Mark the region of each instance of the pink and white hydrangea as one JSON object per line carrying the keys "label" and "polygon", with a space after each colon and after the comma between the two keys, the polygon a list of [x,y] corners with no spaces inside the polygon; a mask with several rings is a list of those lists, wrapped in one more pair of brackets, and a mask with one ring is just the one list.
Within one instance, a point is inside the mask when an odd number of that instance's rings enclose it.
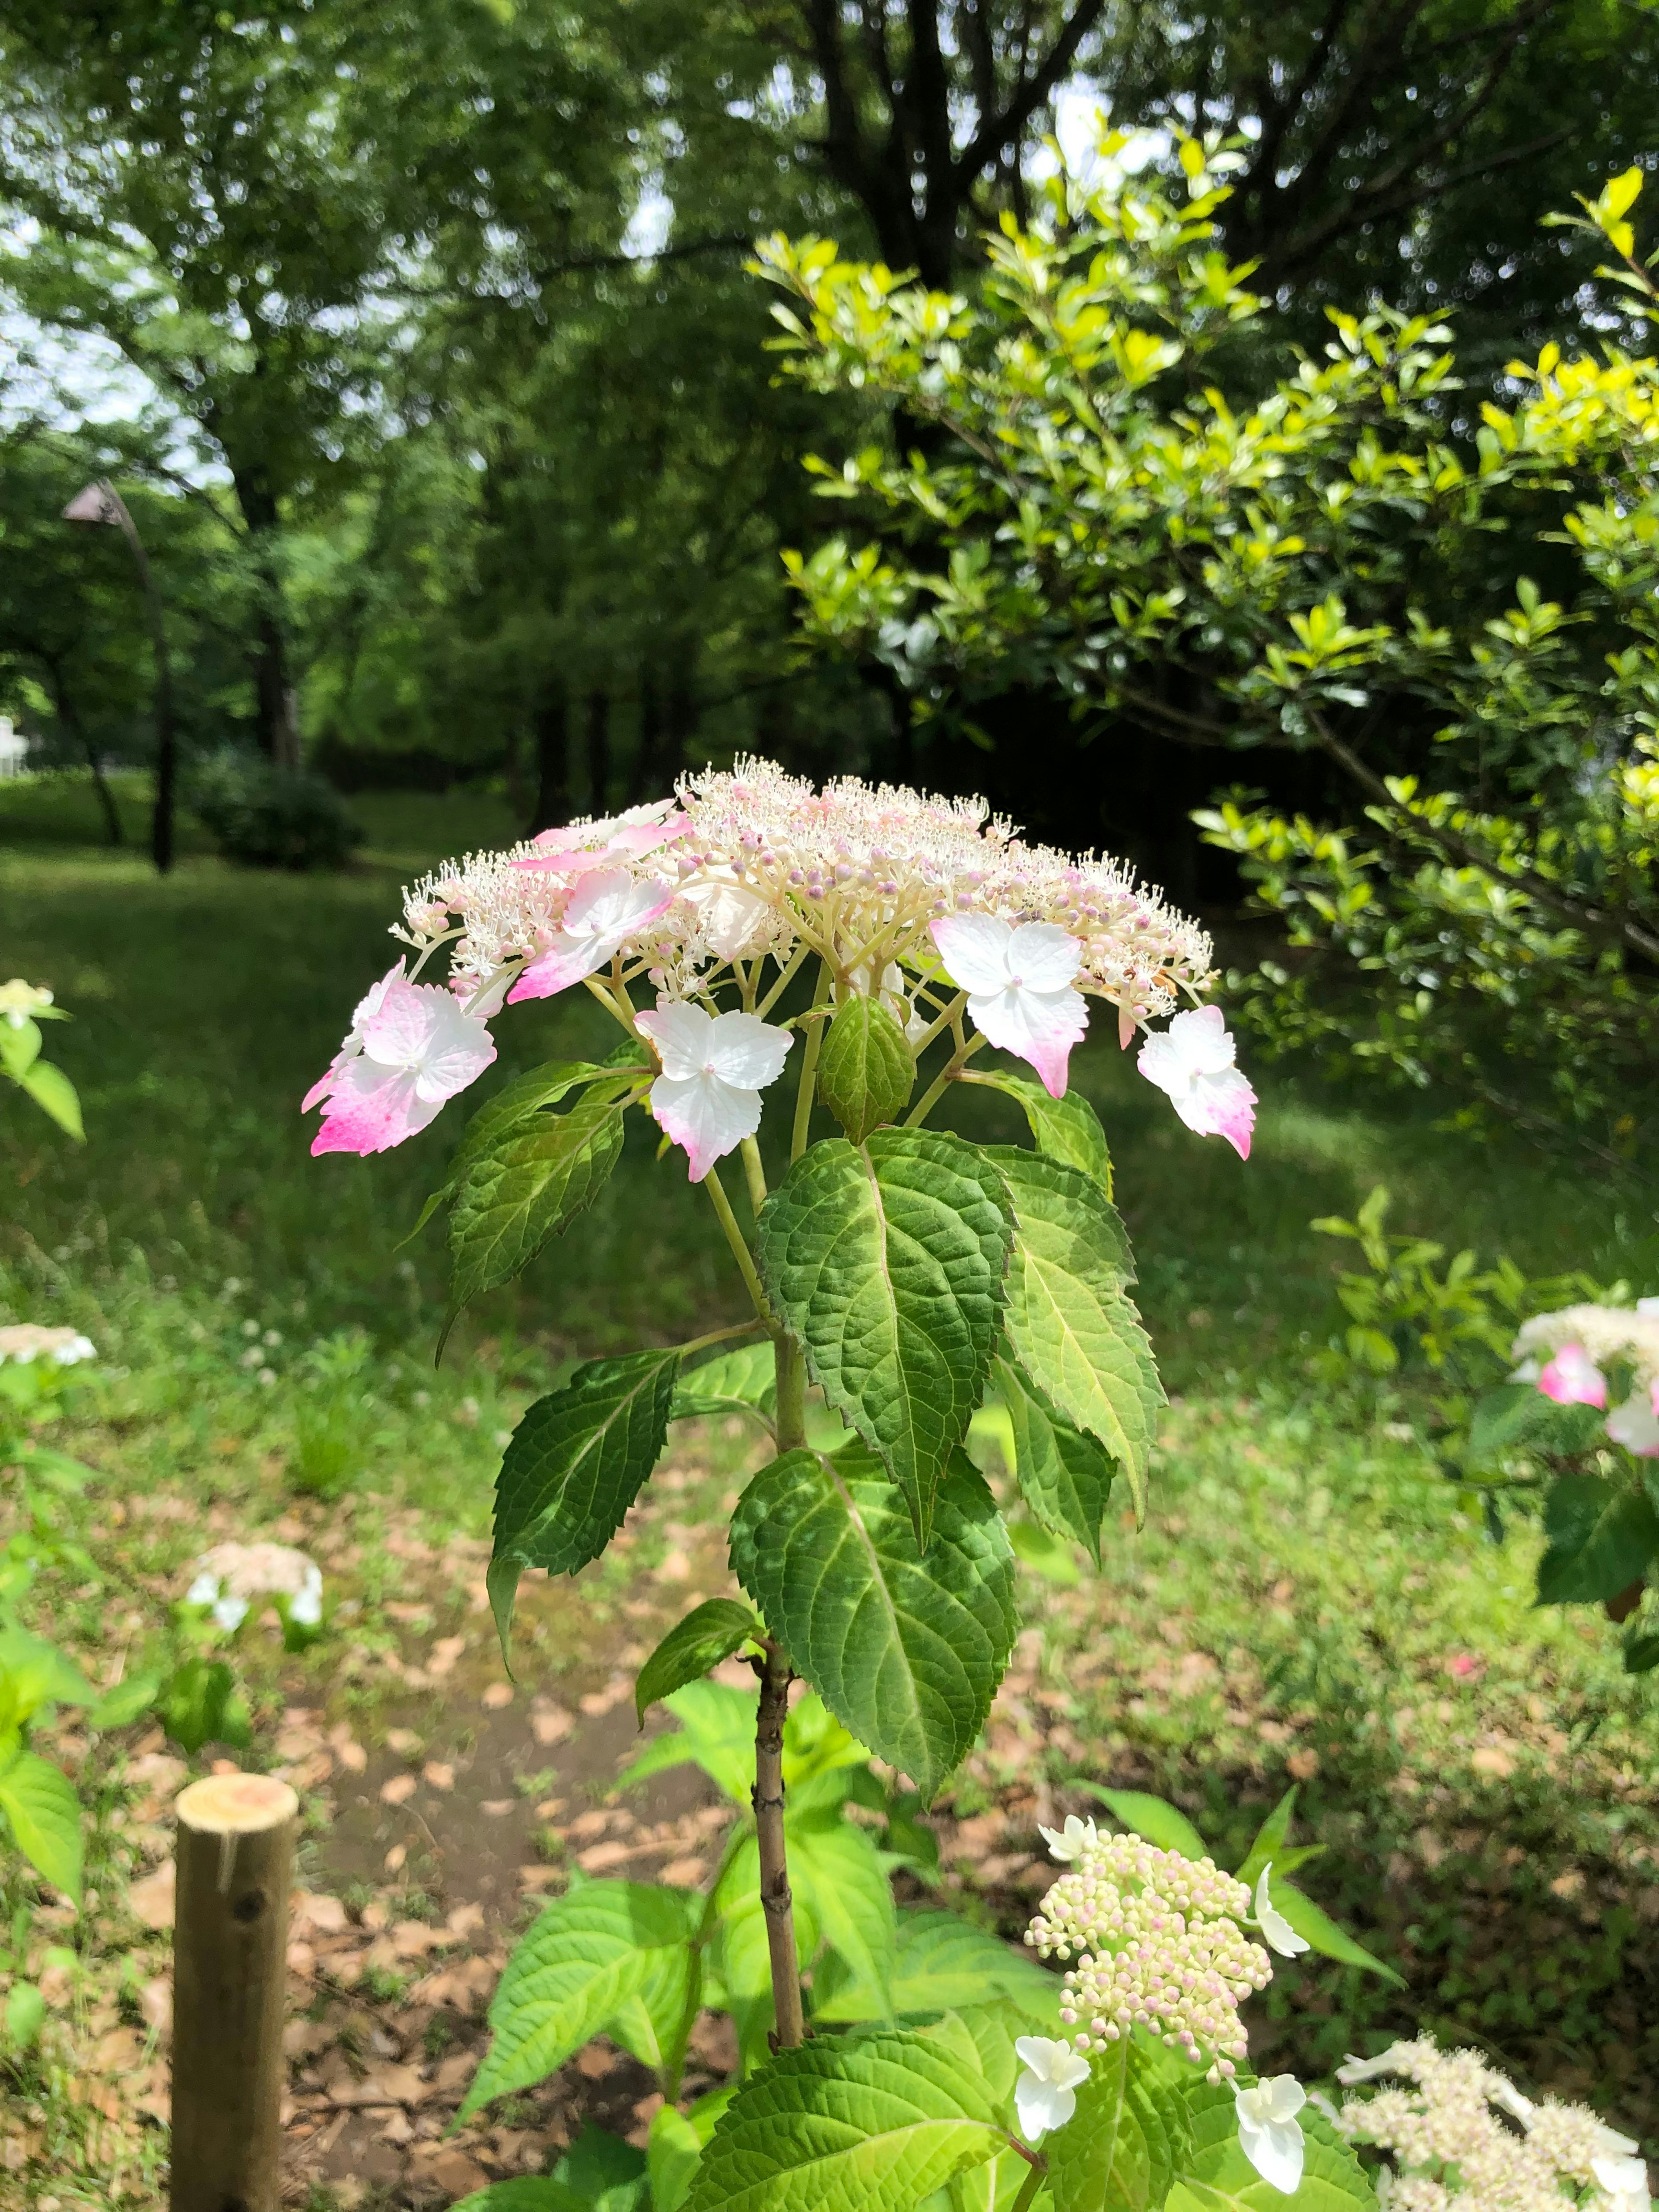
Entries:
{"label": "pink and white hydrangea", "polygon": [[933,922],[930,931],[953,982],[968,994],[967,1015],[991,1044],[1030,1061],[1054,1097],[1066,1091],[1069,1054],[1085,1032],[1089,1015],[1084,998],[1073,985],[1084,957],[1079,942],[1058,924],[1037,921],[1013,923],[989,915],[963,915]]}
{"label": "pink and white hydrangea", "polygon": [[1584,1404],[1599,1408],[1607,1406],[1607,1380],[1582,1344],[1569,1341],[1540,1370],[1537,1387],[1543,1395],[1560,1404]]}
{"label": "pink and white hydrangea", "polygon": [[321,1103],[324,1119],[310,1148],[314,1156],[340,1151],[366,1155],[389,1149],[427,1127],[448,1099],[470,1085],[494,1060],[497,1054],[485,1022],[465,1011],[450,990],[410,982],[401,962],[372,987],[356,1010],[351,1028],[329,1069],[304,1097],[301,1111]]}
{"label": "pink and white hydrangea", "polygon": [[621,869],[605,869],[585,877],[571,898],[560,928],[526,968],[507,994],[509,1004],[553,995],[609,966],[619,952],[665,913],[673,901],[673,888],[651,877],[635,879]]}
{"label": "pink and white hydrangea", "polygon": [[667,1135],[687,1152],[690,1181],[701,1182],[714,1164],[759,1128],[763,1091],[779,1078],[794,1039],[788,1032],[739,1011],[712,1016],[699,1006],[664,1000],[654,1012],[641,1012],[635,1023],[657,1049],[663,1071],[649,1091],[650,1110]]}
{"label": "pink and white hydrangea", "polygon": [[1516,1334],[1511,1353],[1516,1363],[1510,1380],[1534,1383],[1542,1394],[1560,1404],[1607,1407],[1611,1393],[1609,1369],[1628,1369],[1632,1385],[1623,1401],[1608,1411],[1604,1428],[1609,1439],[1638,1457],[1659,1457],[1659,1299],[1645,1297],[1631,1308],[1586,1303],[1529,1317]]}
{"label": "pink and white hydrangea", "polygon": [[1139,1072],[1170,1096],[1182,1121],[1197,1133],[1223,1136],[1245,1160],[1249,1157],[1257,1098],[1248,1079],[1236,1066],[1236,1047],[1219,1007],[1209,1006],[1177,1013],[1166,1030],[1149,1036],[1138,1055]]}

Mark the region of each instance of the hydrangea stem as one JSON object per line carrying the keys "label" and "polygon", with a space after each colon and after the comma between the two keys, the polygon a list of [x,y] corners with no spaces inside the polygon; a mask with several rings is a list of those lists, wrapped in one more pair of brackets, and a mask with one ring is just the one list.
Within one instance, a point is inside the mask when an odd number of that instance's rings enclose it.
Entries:
{"label": "hydrangea stem", "polygon": [[803,2043],[805,2032],[793,1918],[793,1901],[787,1872],[784,1823],[783,1738],[792,1671],[785,1656],[769,1638],[763,1659],[756,1662],[761,1686],[757,1724],[757,1773],[752,1801],[757,1825],[760,1885],[774,1996],[776,2048],[790,2048]]}
{"label": "hydrangea stem", "polygon": [[759,1317],[769,1330],[775,1327],[751,1255],[715,1169],[710,1167],[702,1179]]}
{"label": "hydrangea stem", "polygon": [[1026,2212],[1034,2203],[1047,2177],[1047,2166],[1044,2162],[1033,2164],[1011,2209],[1011,2212]]}

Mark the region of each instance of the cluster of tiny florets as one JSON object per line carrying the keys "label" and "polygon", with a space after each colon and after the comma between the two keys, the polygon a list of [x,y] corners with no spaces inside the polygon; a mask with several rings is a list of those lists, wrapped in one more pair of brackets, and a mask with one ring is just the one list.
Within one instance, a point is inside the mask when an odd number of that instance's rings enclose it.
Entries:
{"label": "cluster of tiny florets", "polygon": [[1068,1962],[1060,2014],[1079,2051],[1102,2051],[1139,2027],[1194,2063],[1206,2065],[1212,2081],[1231,2077],[1249,2046],[1237,2008],[1271,1979],[1271,1961],[1241,1925],[1251,1909],[1245,1887],[1206,1858],[1194,1862],[1158,1849],[1133,1834],[1101,1838],[1083,1846],[1073,1866],[1047,1893],[1024,1939],[1041,1955]]}
{"label": "cluster of tiny florets", "polygon": [[1646,2179],[1632,2142],[1609,2128],[1586,2108],[1548,2100],[1534,2103],[1472,2050],[1443,2051],[1425,2038],[1397,2044],[1372,2061],[1351,2061],[1338,2071],[1338,2080],[1349,2084],[1380,2075],[1397,2075],[1402,2082],[1345,2102],[1337,2123],[1345,2136],[1389,2153],[1394,2166],[1380,2178],[1379,2194],[1393,2212],[1560,2212],[1565,2201],[1576,2203],[1588,2212],[1627,2212],[1646,2202]]}
{"label": "cluster of tiny florets", "polygon": [[1634,1309],[1585,1303],[1532,1316],[1522,1324],[1514,1342],[1512,1356],[1520,1361],[1535,1360],[1541,1355],[1554,1355],[1571,1344],[1581,1346],[1598,1368],[1622,1359],[1630,1363],[1637,1384],[1649,1389],[1659,1378],[1659,1299],[1642,1299]]}

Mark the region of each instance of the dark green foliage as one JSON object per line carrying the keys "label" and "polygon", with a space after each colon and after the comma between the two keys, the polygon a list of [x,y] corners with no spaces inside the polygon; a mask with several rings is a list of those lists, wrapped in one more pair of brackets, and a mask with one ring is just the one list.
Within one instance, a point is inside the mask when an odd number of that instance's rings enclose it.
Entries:
{"label": "dark green foliage", "polygon": [[246,865],[298,871],[338,867],[363,840],[364,832],[345,802],[319,776],[301,770],[279,769],[256,756],[227,750],[198,765],[190,776],[189,805],[212,832],[225,856]]}

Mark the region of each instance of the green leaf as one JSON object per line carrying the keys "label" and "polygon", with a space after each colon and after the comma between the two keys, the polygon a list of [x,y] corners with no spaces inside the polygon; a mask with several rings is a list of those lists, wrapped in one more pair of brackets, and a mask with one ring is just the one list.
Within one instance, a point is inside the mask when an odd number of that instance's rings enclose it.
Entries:
{"label": "green leaf", "polygon": [[[641,1986],[619,2002],[605,2024],[607,2034],[655,2073],[679,2065],[688,2034],[699,2010],[702,1986],[702,1951],[687,1941],[677,1946],[653,1949],[647,1954],[647,1969]],[[694,1923],[694,1917],[687,1919],[688,1931]]]}
{"label": "green leaf", "polygon": [[631,1788],[659,1773],[688,1763],[698,1765],[732,1802],[745,1808],[750,1806],[754,1782],[755,1734],[758,1691],[696,1680],[670,1693],[663,1701],[680,1724],[678,1730],[656,1737],[617,1779],[617,1788]]}
{"label": "green leaf", "polygon": [[1184,2093],[1191,2130],[1191,2147],[1167,2201],[1166,2212],[1376,2212],[1376,2193],[1353,2152],[1313,2105],[1304,2106],[1299,2116],[1304,2142],[1304,2172],[1297,2191],[1286,2196],[1262,2178],[1249,2162],[1239,2142],[1235,2099],[1230,2086],[1200,2083],[1189,2087]]}
{"label": "green leaf", "polygon": [[843,1003],[830,1022],[823,1042],[817,1070],[818,1093],[854,1146],[860,1146],[879,1127],[896,1122],[914,1091],[915,1060],[902,1028],[886,1005],[877,997],[854,997]]}
{"label": "green leaf", "polygon": [[0,1728],[25,1728],[44,1707],[58,1704],[88,1705],[96,1704],[98,1692],[70,1660],[50,1642],[15,1626],[0,1631]]}
{"label": "green leaf", "polygon": [[1281,1867],[1286,1845],[1298,1787],[1293,1784],[1263,1821],[1245,1858],[1236,1871],[1236,1878],[1252,1888],[1260,1872],[1269,1863]]}
{"label": "green leaf", "polygon": [[1553,1455],[1572,1455],[1589,1448],[1601,1433],[1603,1416],[1597,1407],[1556,1403],[1532,1384],[1506,1384],[1481,1396],[1475,1403],[1471,1419],[1468,1449],[1472,1459],[1485,1460],[1509,1450],[1528,1449]]}
{"label": "green leaf", "polygon": [[770,1340],[744,1346],[708,1361],[680,1376],[671,1419],[714,1418],[733,1413],[764,1415],[769,1422],[775,1408],[775,1350]]}
{"label": "green leaf", "polygon": [[0,1804],[16,1845],[45,1878],[79,1904],[82,1846],[80,1804],[72,1784],[58,1767],[33,1752],[21,1749],[0,1773]]}
{"label": "green leaf", "polygon": [[1646,1632],[1628,1632],[1623,1644],[1623,1667],[1627,1674],[1648,1673],[1659,1664],[1659,1634],[1650,1631]]}
{"label": "green leaf", "polygon": [[161,1676],[152,1672],[131,1677],[105,1693],[86,1715],[88,1725],[95,1730],[106,1731],[127,1726],[149,1711],[155,1704],[161,1691]]}
{"label": "green leaf", "polygon": [[798,1826],[789,1836],[788,1852],[792,1885],[805,1887],[822,1938],[856,1979],[876,1993],[878,2018],[891,2015],[890,1984],[896,1945],[896,1924],[890,1884],[870,1833],[838,1817],[830,1823]]}
{"label": "green leaf", "polygon": [[1546,1499],[1544,1522],[1547,1547],[1537,1567],[1537,1604],[1601,1601],[1617,1595],[1642,1577],[1659,1547],[1659,1517],[1645,1494],[1627,1484],[1593,1475],[1564,1474],[1555,1480]]}
{"label": "green leaf", "polygon": [[700,2099],[689,2113],[682,2114],[673,2105],[664,2105],[653,2118],[647,2148],[651,2212],[679,2212],[689,2195],[704,2148],[734,2095],[736,2089],[723,2089]]}
{"label": "green leaf", "polygon": [[1196,1862],[1212,1854],[1196,1827],[1174,1805],[1150,1793],[1112,1789],[1081,1777],[1073,1784],[1101,1801],[1126,1829],[1162,1849]]}
{"label": "green leaf", "polygon": [[590,2201],[578,2196],[562,2183],[546,2176],[517,2178],[493,2184],[468,2196],[453,2207],[451,2212],[592,2212]]}
{"label": "green leaf", "polygon": [[1181,2091],[1159,2080],[1133,2039],[1126,2037],[1091,2061],[1091,2079],[1078,2090],[1076,2113],[1045,2142],[1055,2212],[1151,2212],[1163,2204],[1171,2181],[1187,2155],[1189,2139],[1185,2104]]}
{"label": "green leaf", "polygon": [[[1058,2019],[1060,1980],[1040,1967],[1030,1955],[949,1911],[909,1911],[898,1916],[896,1951],[890,1986],[890,2011],[898,2017],[958,2012],[995,2000],[1019,2033],[1031,2024],[1042,2024],[1048,2033]],[[866,2006],[879,1993],[858,1984],[842,1988],[826,2007],[815,2007],[815,2017],[831,2021],[872,2018]]]}
{"label": "green leaf", "polygon": [[514,1124],[497,1141],[473,1157],[456,1189],[449,1224],[453,1259],[452,1303],[456,1307],[511,1279],[525,1267],[552,1234],[561,1231],[590,1204],[614,1170],[623,1148],[623,1110],[605,1086],[563,1115],[537,1117],[527,1129]]}
{"label": "green leaf", "polygon": [[988,1711],[1016,1633],[1013,1555],[988,1487],[959,1454],[939,1491],[933,1542],[924,1559],[911,1526],[873,1455],[854,1444],[830,1459],[801,1450],[778,1458],[750,1480],[734,1514],[730,1537],[732,1569],[801,1671],[852,1735],[914,1779],[927,1801],[971,1747]]}
{"label": "green leaf", "polygon": [[1018,1102],[1024,1111],[1034,1143],[1042,1155],[1081,1171],[1098,1186],[1108,1200],[1113,1195],[1113,1170],[1106,1137],[1095,1109],[1081,1094],[1072,1089],[1056,1100],[1037,1082],[1000,1070],[988,1070],[971,1073],[966,1079],[998,1090]]}
{"label": "green leaf", "polygon": [[1149,1342],[1122,1285],[1127,1279],[1127,1242],[1114,1209],[1082,1173],[1012,1148],[994,1148],[988,1155],[1005,1173],[1016,1213],[1016,1231],[1007,1289],[1006,1331],[1014,1352],[1025,1374],[1062,1418],[1097,1437],[1124,1470],[1139,1519],[1144,1517],[1146,1476],[1158,1413],[1165,1401]]}
{"label": "green leaf", "polygon": [[75,1089],[69,1077],[52,1063],[37,1059],[19,1079],[22,1088],[76,1142],[85,1142],[81,1106]]}
{"label": "green leaf", "polygon": [[1037,1522],[1054,1536],[1069,1537],[1085,1545],[1097,1567],[1101,1558],[1101,1531],[1114,1473],[1113,1464],[1096,1439],[1064,1420],[1043,1399],[1034,1385],[1007,1359],[999,1358],[993,1364],[993,1381],[1008,1415],[1013,1439],[1016,1475],[1023,1496]]}
{"label": "green leaf", "polygon": [[44,1042],[37,1022],[26,1018],[15,1025],[9,1020],[0,1022],[0,1066],[13,1080],[21,1083],[37,1060]]}
{"label": "green leaf", "polygon": [[503,1647],[506,1650],[519,1575],[527,1566],[573,1574],[602,1553],[663,1450],[678,1369],[678,1352],[670,1348],[594,1362],[578,1368],[565,1386],[535,1402],[521,1419],[504,1456],[496,1486],[494,1548],[488,1583]]}
{"label": "green leaf", "polygon": [[684,2212],[912,2212],[919,2199],[994,2154],[1006,2142],[982,2086],[923,2035],[902,2031],[818,2040],[784,2051],[739,2091],[710,2139]]}
{"label": "green leaf", "polygon": [[777,1311],[805,1347],[810,1370],[829,1400],[879,1456],[904,1497],[921,1543],[928,1541],[935,1491],[983,1395],[1002,1303],[1011,1232],[999,1176],[971,1146],[937,1131],[880,1129],[860,1149],[839,1139],[817,1144],[799,1160],[762,1209],[757,1231],[761,1270]]}
{"label": "green leaf", "polygon": [[1270,1899],[1294,1930],[1306,1940],[1315,1952],[1338,1961],[1373,1972],[1400,1987],[1407,1986],[1402,1977],[1346,1933],[1316,1903],[1289,1882],[1279,1881],[1276,1875],[1270,1881]]}
{"label": "green leaf", "polygon": [[228,1663],[196,1656],[183,1662],[162,1684],[155,1707],[166,1732],[191,1757],[210,1741],[221,1741],[232,1746],[246,1746],[252,1739],[246,1702],[236,1692],[233,1673]]}
{"label": "green leaf", "polygon": [[37,2041],[47,2012],[40,1990],[31,1982],[15,1980],[8,1994],[3,2017],[4,2050],[14,2053],[27,2051]]}
{"label": "green leaf", "polygon": [[757,1640],[765,1633],[750,1609],[735,1600],[713,1599],[698,1606],[667,1633],[645,1663],[637,1679],[635,1694],[636,1714],[641,1727],[648,1707],[706,1674],[739,1649],[746,1640]]}
{"label": "green leaf", "polygon": [[672,1889],[615,1881],[584,1881],[547,1906],[512,1953],[490,2007],[491,2046],[456,2118],[461,2123],[491,2100],[540,2081],[604,2029],[629,1999],[641,1995],[664,1954],[681,1953],[690,1942],[702,1900]]}

